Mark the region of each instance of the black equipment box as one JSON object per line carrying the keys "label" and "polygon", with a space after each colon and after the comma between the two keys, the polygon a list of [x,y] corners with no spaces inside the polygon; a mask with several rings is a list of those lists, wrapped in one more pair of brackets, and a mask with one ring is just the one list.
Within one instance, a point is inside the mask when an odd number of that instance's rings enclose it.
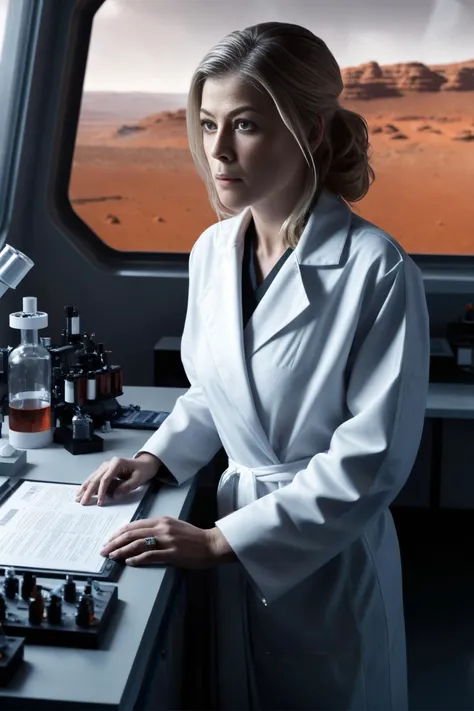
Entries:
{"label": "black equipment box", "polygon": [[7,646],[8,647],[0,652],[0,687],[6,686],[9,682],[22,662],[24,657],[24,638],[12,637],[6,637]]}
{"label": "black equipment box", "polygon": [[[42,592],[50,594],[53,590],[62,597],[62,612],[60,624],[50,624],[46,617],[47,596],[43,595],[45,607],[44,617],[40,624],[30,624],[29,619],[29,605],[28,600],[24,600],[17,594],[15,600],[5,599],[6,607],[6,617],[2,624],[6,635],[24,638],[27,644],[33,644],[97,649],[101,646],[102,639],[107,629],[118,601],[118,590],[117,585],[95,581],[92,582],[92,596],[94,603],[94,619],[91,625],[87,627],[78,626],[75,618],[78,598],[83,591],[83,585],[77,585],[77,595],[76,602],[66,602],[62,596],[62,587],[57,580],[42,578],[37,580],[42,586]],[[0,591],[3,591],[4,577],[0,581]]]}
{"label": "black equipment box", "polygon": [[143,410],[138,406],[131,405],[127,407],[121,407],[116,416],[111,417],[111,426],[114,428],[134,429],[153,430],[157,430],[161,425],[169,414],[170,412]]}

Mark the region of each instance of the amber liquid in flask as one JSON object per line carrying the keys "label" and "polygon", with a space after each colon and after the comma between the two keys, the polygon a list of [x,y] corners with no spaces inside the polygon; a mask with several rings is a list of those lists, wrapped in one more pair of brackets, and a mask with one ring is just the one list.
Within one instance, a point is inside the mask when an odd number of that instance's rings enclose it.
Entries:
{"label": "amber liquid in flask", "polygon": [[51,427],[51,407],[49,403],[36,399],[26,399],[22,400],[18,399],[11,402],[9,408],[9,428],[14,431],[26,433],[34,433],[48,431]]}
{"label": "amber liquid in flask", "polygon": [[46,313],[37,311],[37,297],[23,297],[23,311],[10,314],[10,327],[21,331],[21,344],[11,351],[8,358],[9,437],[9,442],[15,449],[34,449],[49,446],[53,441],[51,402],[51,356],[47,348],[39,342],[38,330],[47,326],[48,318]]}

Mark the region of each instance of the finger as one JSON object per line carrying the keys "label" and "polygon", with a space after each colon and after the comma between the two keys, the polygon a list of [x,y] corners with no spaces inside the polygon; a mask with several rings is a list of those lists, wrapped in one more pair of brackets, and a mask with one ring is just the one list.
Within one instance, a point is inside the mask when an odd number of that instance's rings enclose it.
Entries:
{"label": "finger", "polygon": [[94,477],[89,480],[85,489],[82,495],[78,500],[83,505],[87,505],[91,501],[92,497],[97,491],[100,481],[106,470],[105,465],[102,470],[98,470]]}
{"label": "finger", "polygon": [[76,493],[76,500],[79,500],[82,496],[93,480],[94,480],[105,471],[106,467],[108,466],[108,462],[103,462],[98,469],[93,472],[80,486]]}
{"label": "finger", "polygon": [[147,551],[140,554],[129,557],[125,559],[125,564],[130,565],[159,564],[168,565],[173,563],[176,553],[174,549],[161,549],[159,550]]}
{"label": "finger", "polygon": [[156,537],[154,529],[145,528],[134,532],[127,532],[108,541],[104,544],[100,552],[100,554],[105,556],[117,551],[124,547],[133,543],[140,542],[143,550],[147,549],[144,543],[144,539],[150,537],[155,537],[158,544],[158,538]]}
{"label": "finger", "polygon": [[121,481],[118,485],[114,492],[114,496],[119,497],[129,493],[134,490],[138,488],[141,484],[140,478],[140,474],[136,469],[126,481]]}
{"label": "finger", "polygon": [[131,545],[138,542],[141,546],[142,550],[146,547],[143,540],[148,537],[155,537],[155,532],[153,528],[143,528],[132,532],[128,531],[107,542],[100,551],[100,554],[105,556],[118,551],[128,545]]}
{"label": "finger", "polygon": [[[124,479],[117,476],[112,479],[106,492],[105,495],[110,498],[114,498],[117,492],[117,489],[123,480]],[[123,476],[122,474],[121,477]]]}
{"label": "finger", "polygon": [[155,517],[157,518],[143,519],[138,519],[127,524],[120,528],[105,542],[106,544],[114,540],[121,535],[130,531],[134,531],[139,530],[145,528],[150,530],[154,528],[154,532],[147,535],[155,535],[157,525],[159,524],[163,517]]}
{"label": "finger", "polygon": [[122,542],[122,544],[109,553],[108,557],[113,560],[122,560],[128,557],[138,555],[142,553],[150,550],[146,545],[143,537],[134,541],[128,542]]}
{"label": "finger", "polygon": [[113,479],[118,477],[119,474],[124,471],[124,461],[118,458],[113,458],[109,464],[108,470],[102,477],[99,484],[98,493],[98,505],[102,505],[103,502],[108,489]]}

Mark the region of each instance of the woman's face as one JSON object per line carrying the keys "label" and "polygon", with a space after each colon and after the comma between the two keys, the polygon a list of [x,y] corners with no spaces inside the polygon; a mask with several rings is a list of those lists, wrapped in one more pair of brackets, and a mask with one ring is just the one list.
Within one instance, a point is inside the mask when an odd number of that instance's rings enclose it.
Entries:
{"label": "woman's face", "polygon": [[204,148],[219,198],[225,207],[237,212],[248,206],[288,215],[301,191],[306,165],[302,152],[294,138],[283,122],[273,101],[266,92],[258,90],[235,75],[230,75],[219,79],[209,79],[204,83],[201,105],[201,120]]}

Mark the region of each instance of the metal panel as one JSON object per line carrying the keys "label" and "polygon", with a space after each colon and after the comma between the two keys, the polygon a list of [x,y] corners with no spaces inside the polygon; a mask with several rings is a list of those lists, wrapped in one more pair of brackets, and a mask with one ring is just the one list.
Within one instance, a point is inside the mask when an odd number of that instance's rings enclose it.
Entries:
{"label": "metal panel", "polygon": [[441,491],[440,503],[441,507],[461,508],[465,509],[474,508],[474,470],[471,446],[474,438],[474,420],[460,419],[445,419],[443,425],[442,438]]}

